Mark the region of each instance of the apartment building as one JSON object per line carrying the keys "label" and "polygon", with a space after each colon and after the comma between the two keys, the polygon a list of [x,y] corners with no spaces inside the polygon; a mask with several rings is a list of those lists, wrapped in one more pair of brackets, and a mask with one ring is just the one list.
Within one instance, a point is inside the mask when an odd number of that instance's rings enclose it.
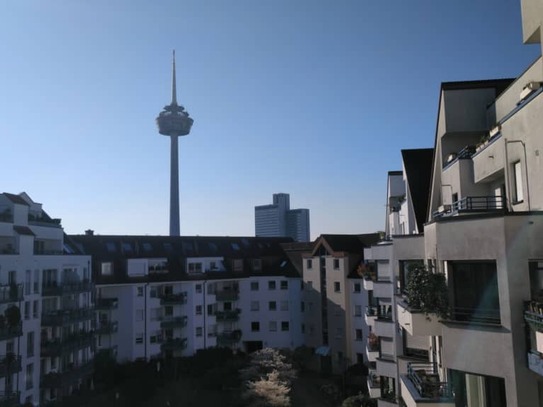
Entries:
{"label": "apartment building", "polygon": [[386,216],[384,240],[364,250],[365,263],[361,270],[364,292],[367,297],[367,305],[365,318],[366,344],[366,360],[369,368],[368,381],[368,388],[370,396],[378,399],[378,406],[388,406],[397,405],[399,392],[399,374],[406,370],[406,364],[421,355],[428,355],[429,349],[427,337],[410,337],[398,328],[398,316],[396,312],[397,294],[404,291],[409,268],[413,264],[421,263],[424,256],[424,241],[422,232],[427,210],[427,202],[433,154],[433,149],[402,150],[402,171],[389,171],[387,179]]}
{"label": "apartment building", "polygon": [[362,311],[365,307],[364,296],[358,295],[361,291],[361,279],[351,278],[356,273],[363,258],[364,248],[379,240],[379,234],[367,234],[363,235],[321,235],[314,243],[311,251],[303,256],[303,277],[304,289],[302,298],[304,315],[304,344],[314,348],[319,358],[319,368],[325,372],[342,373],[351,365],[361,361],[363,357],[363,347],[360,343],[363,339],[362,331],[363,317]]}
{"label": "apartment building", "polygon": [[217,346],[225,346],[249,352],[265,347],[294,348],[303,344],[300,302],[301,277],[280,244],[292,242],[287,238],[120,236],[100,236],[90,233],[71,237],[85,253],[93,256],[93,278],[96,284],[96,301],[98,312],[97,350],[111,353],[120,362],[145,358],[181,356],[192,355],[199,349]]}
{"label": "apartment building", "polygon": [[42,205],[33,201],[25,192],[18,195],[3,193],[0,197],[0,289],[0,403],[4,406],[17,406],[22,403],[43,404],[55,400],[63,400],[89,385],[93,369],[93,335],[92,285],[90,281],[90,256],[82,255],[63,233],[59,219],[52,218],[42,209]]}

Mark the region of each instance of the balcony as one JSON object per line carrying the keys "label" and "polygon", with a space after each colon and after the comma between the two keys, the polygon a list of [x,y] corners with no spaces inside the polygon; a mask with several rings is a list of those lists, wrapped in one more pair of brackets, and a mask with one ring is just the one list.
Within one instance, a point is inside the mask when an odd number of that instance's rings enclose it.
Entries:
{"label": "balcony", "polygon": [[224,289],[226,290],[218,291],[216,293],[216,300],[219,301],[237,301],[239,298],[239,291],[232,289]]}
{"label": "balcony", "polygon": [[434,364],[428,364],[410,363],[408,366],[408,374],[401,376],[401,390],[404,401],[407,407],[426,407],[430,406],[441,407],[455,407],[450,385],[446,382],[441,381]]}
{"label": "balcony", "polygon": [[410,309],[408,305],[403,301],[399,301],[397,305],[397,317],[399,325],[407,331],[411,336],[441,336],[442,326],[438,319],[437,315],[433,314],[427,314],[416,310]]}
{"label": "balcony", "polygon": [[500,132],[495,137],[481,145],[477,149],[477,153],[473,155],[472,159],[473,163],[474,183],[484,182],[486,180],[493,179],[499,173],[504,171],[505,155],[505,149],[504,140]]}
{"label": "balcony", "polygon": [[366,355],[369,362],[376,362],[376,361],[379,356],[379,341],[378,337],[374,334],[370,333],[368,337],[366,348]]}
{"label": "balcony", "polygon": [[65,367],[61,373],[57,372],[51,372],[41,376],[40,381],[40,388],[61,388],[76,383],[80,380],[90,376],[93,372],[93,367],[94,363],[91,359],[91,361],[77,365],[72,363]]}
{"label": "balcony", "polygon": [[161,345],[161,350],[164,351],[181,351],[187,348],[187,339],[185,338],[169,338],[164,341]]}
{"label": "balcony", "polygon": [[450,311],[450,316],[451,320],[458,322],[472,323],[486,325],[501,325],[500,309],[471,308],[457,307],[453,307]]}
{"label": "balcony", "polygon": [[433,218],[438,219],[441,217],[452,216],[464,213],[477,213],[500,212],[506,212],[506,201],[504,196],[491,196],[471,196],[465,197],[455,202],[449,207],[444,207],[445,209],[433,213]]}
{"label": "balcony", "polygon": [[0,328],[0,341],[16,338],[20,336],[22,336],[22,323],[17,324],[19,325],[13,326],[7,326]]}
{"label": "balcony", "polygon": [[85,309],[73,309],[61,310],[53,311],[42,314],[42,318],[41,322],[42,326],[60,326],[67,325],[87,320],[93,319],[95,315],[94,310],[90,308]]}
{"label": "balcony", "polygon": [[380,376],[377,376],[374,371],[370,371],[367,378],[367,385],[369,393],[370,398],[377,398],[381,396],[381,383]]}
{"label": "balcony", "polygon": [[110,310],[117,309],[118,307],[118,299],[116,298],[98,298],[96,301],[95,309],[104,311],[105,310]]}
{"label": "balcony", "polygon": [[533,351],[529,351],[527,356],[529,369],[534,372],[541,376],[543,376],[543,356],[541,353],[531,350]]}
{"label": "balcony", "polygon": [[239,316],[241,312],[241,311],[238,307],[238,309],[227,311],[218,311],[215,313],[216,319],[217,322],[221,321],[225,322],[230,321],[230,322],[237,321],[239,320]]}
{"label": "balcony", "polygon": [[232,331],[226,331],[221,333],[217,335],[217,346],[229,347],[234,345],[240,341],[242,334],[241,330],[236,330]]}
{"label": "balcony", "polygon": [[165,317],[162,319],[160,324],[161,328],[165,329],[174,328],[181,328],[186,326],[187,324],[187,316],[181,316],[179,317]]}
{"label": "balcony", "polygon": [[0,287],[0,303],[18,302],[23,300],[23,284],[2,284]]}
{"label": "balcony", "polygon": [[9,375],[16,373],[21,372],[22,368],[21,361],[21,357],[14,354],[8,354],[6,355],[0,355],[0,378],[3,378]]}
{"label": "balcony", "polygon": [[0,407],[19,407],[20,405],[20,392],[9,392],[1,391],[0,394]]}
{"label": "balcony", "polygon": [[376,306],[367,306],[366,308],[365,317],[365,321],[368,327],[369,326],[374,327],[374,323],[376,318],[377,318],[378,312],[378,307]]}
{"label": "balcony", "polygon": [[94,332],[82,332],[67,336],[66,338],[41,341],[41,355],[48,357],[55,357],[70,353],[74,351],[92,346],[94,342]]}
{"label": "balcony", "polygon": [[159,297],[161,301],[160,300],[161,305],[179,305],[186,304],[186,294],[184,293],[177,293],[175,294],[171,293],[165,294],[167,293],[162,293],[157,296]]}
{"label": "balcony", "polygon": [[89,280],[78,282],[70,282],[60,283],[55,281],[46,283],[42,285],[42,296],[57,296],[75,294],[91,291],[93,287]]}
{"label": "balcony", "polygon": [[29,214],[28,217],[28,224],[30,225],[39,226],[50,227],[61,228],[61,219],[55,218],[50,218],[46,216],[39,216],[31,214]]}
{"label": "balcony", "polygon": [[98,327],[97,325],[96,333],[102,335],[109,335],[118,332],[118,323],[119,322],[115,321],[102,320],[98,322]]}

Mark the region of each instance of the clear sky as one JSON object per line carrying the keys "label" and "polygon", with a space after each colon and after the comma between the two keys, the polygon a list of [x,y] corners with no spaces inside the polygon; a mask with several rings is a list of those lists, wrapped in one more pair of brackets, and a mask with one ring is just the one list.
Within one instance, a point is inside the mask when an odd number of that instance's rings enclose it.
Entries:
{"label": "clear sky", "polygon": [[169,199],[169,139],[158,134],[154,118],[170,100],[172,48],[177,52],[178,98],[195,120],[190,136],[180,139],[181,234],[186,235],[254,235],[254,206],[270,203],[274,192],[291,193],[291,206],[311,209],[312,238],[322,233],[364,233],[384,229],[386,171],[401,169],[400,149],[433,147],[440,82],[447,81],[517,77],[538,54],[538,46],[522,46],[520,0],[397,0],[381,1],[359,0],[16,0],[0,2],[0,145],[1,159],[0,192],[26,192],[52,216],[62,218],[67,233],[80,233],[89,228],[100,234],[168,234]]}

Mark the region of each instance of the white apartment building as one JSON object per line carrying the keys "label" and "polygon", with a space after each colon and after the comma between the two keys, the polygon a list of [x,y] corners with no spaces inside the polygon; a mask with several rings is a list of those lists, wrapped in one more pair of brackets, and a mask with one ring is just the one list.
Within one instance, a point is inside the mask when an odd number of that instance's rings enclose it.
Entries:
{"label": "white apartment building", "polygon": [[60,219],[53,219],[24,192],[18,195],[3,193],[0,197],[0,396],[0,404],[7,406],[17,406],[21,403],[44,404],[53,400],[65,400],[82,387],[88,386],[93,369],[93,333],[92,286],[90,282],[90,256],[82,255],[66,238],[60,225]]}
{"label": "white apartment building", "polygon": [[280,245],[291,241],[284,238],[120,236],[87,235],[71,236],[81,249],[94,257],[93,277],[96,284],[98,316],[97,349],[111,353],[120,362],[152,358],[193,355],[197,350],[217,346],[225,346],[250,352],[265,347],[293,349],[303,344],[302,317],[300,302],[301,277]]}

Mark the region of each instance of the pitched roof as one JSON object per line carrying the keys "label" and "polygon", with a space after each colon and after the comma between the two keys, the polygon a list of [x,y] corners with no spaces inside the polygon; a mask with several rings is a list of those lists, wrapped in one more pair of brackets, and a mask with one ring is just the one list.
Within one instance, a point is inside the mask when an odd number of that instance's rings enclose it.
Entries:
{"label": "pitched roof", "polygon": [[421,232],[427,216],[429,201],[430,186],[433,158],[433,148],[425,149],[413,149],[401,151],[405,169],[408,189],[412,200],[418,231]]}
{"label": "pitched roof", "polygon": [[12,202],[16,204],[19,204],[29,206],[29,205],[22,197],[18,195],[5,192],[2,194],[4,195]]}
{"label": "pitched roof", "polygon": [[380,239],[380,233],[372,233],[370,234],[359,234],[355,235],[339,234],[322,234],[316,241],[312,253],[314,255],[320,246],[323,245],[330,251],[335,252],[362,253],[364,248],[371,246],[371,244],[377,243]]}

